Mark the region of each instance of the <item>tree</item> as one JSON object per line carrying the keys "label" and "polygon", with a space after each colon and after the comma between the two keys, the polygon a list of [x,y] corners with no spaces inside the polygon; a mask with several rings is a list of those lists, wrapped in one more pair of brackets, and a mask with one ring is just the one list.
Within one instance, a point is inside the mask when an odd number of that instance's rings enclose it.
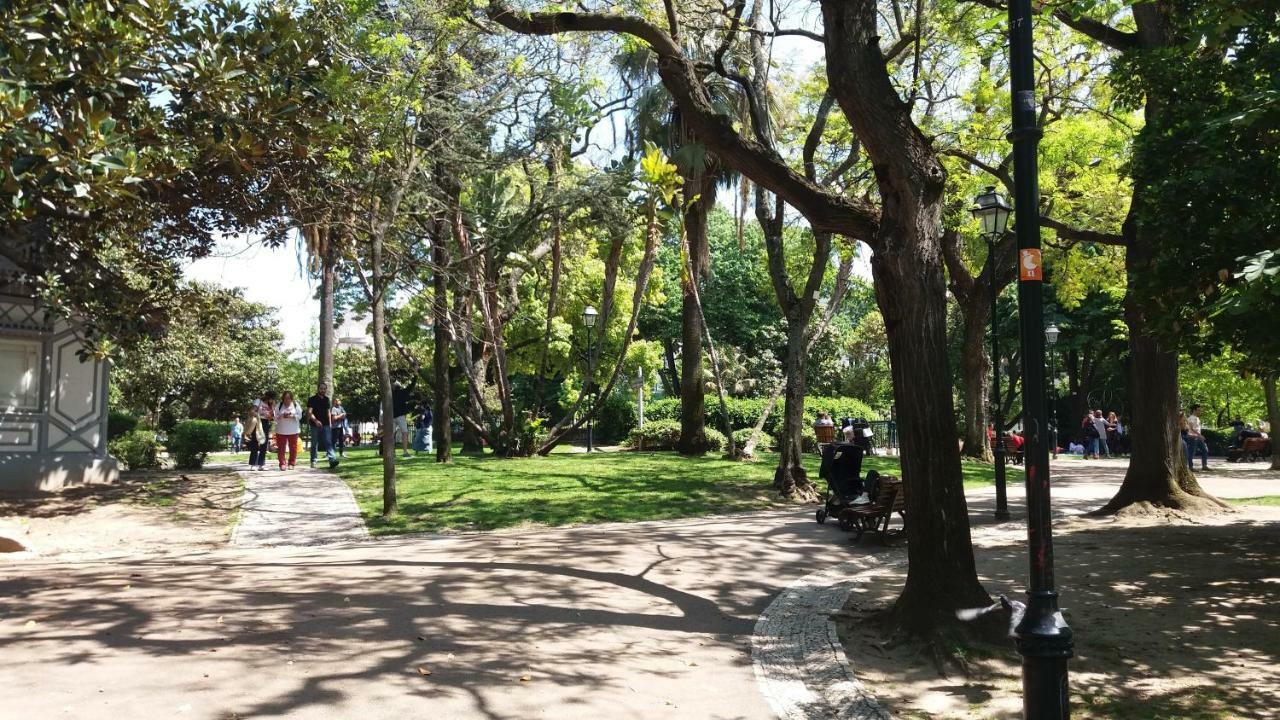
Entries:
{"label": "tree", "polygon": [[269,307],[245,301],[239,290],[228,290],[198,283],[179,286],[180,300],[169,322],[182,331],[144,339],[122,351],[112,379],[124,406],[150,414],[153,424],[187,417],[222,421],[247,412],[248,405],[270,384],[266,365],[284,361],[279,348],[281,337]]}
{"label": "tree", "polygon": [[0,256],[25,273],[48,308],[76,321],[96,355],[110,354],[112,345],[161,334],[180,294],[176,260],[204,255],[220,234],[261,229],[278,214],[277,196],[261,183],[264,167],[312,155],[307,142],[308,107],[322,97],[317,85],[328,69],[329,54],[323,38],[307,30],[317,13],[283,4],[257,5],[251,10],[231,0],[192,4],[162,0],[130,0],[104,5],[42,0],[25,0],[0,7],[0,134]]}
{"label": "tree", "polygon": [[[713,153],[799,211],[816,233],[838,234],[868,242],[874,252],[872,266],[879,306],[886,321],[903,453],[903,474],[909,515],[909,577],[894,611],[904,629],[926,632],[954,620],[954,609],[984,603],[988,599],[976,577],[951,412],[952,403],[945,335],[946,298],[940,243],[945,171],[929,139],[921,132],[889,75],[879,37],[875,1],[839,2],[821,2],[827,77],[831,92],[874,167],[881,205],[820,188],[783,160],[769,136],[766,109],[749,81],[739,83],[752,117],[747,137],[711,105],[703,77],[713,70],[697,65],[678,39],[679,18],[670,3],[666,30],[639,16],[591,12],[523,13],[498,3],[489,5],[489,18],[521,33],[545,35],[572,32],[603,32],[629,36],[647,44],[658,55],[659,76],[681,110],[681,118]],[[741,26],[729,17],[727,42],[732,43]]]}
{"label": "tree", "polygon": [[[1057,20],[1121,53],[1118,70],[1123,98],[1143,108],[1146,123],[1138,136],[1133,165],[1134,195],[1122,233],[1130,285],[1124,316],[1129,327],[1132,461],[1119,491],[1098,513],[1115,513],[1131,506],[1171,508],[1186,512],[1216,512],[1225,506],[1202,490],[1183,461],[1177,427],[1177,340],[1168,330],[1178,331],[1168,308],[1187,307],[1176,289],[1198,289],[1197,267],[1170,249],[1199,245],[1206,235],[1189,230],[1216,210],[1215,223],[1221,219],[1221,200],[1257,187],[1258,176],[1220,189],[1206,182],[1205,174],[1232,173],[1252,159],[1234,140],[1210,137],[1223,128],[1246,128],[1243,134],[1227,130],[1226,138],[1260,139],[1252,123],[1232,124],[1233,112],[1220,116],[1214,111],[1244,109],[1244,116],[1255,120],[1269,112],[1271,104],[1257,101],[1267,90],[1258,70],[1274,66],[1274,32],[1276,9],[1248,2],[1238,10],[1210,2],[1175,3],[1160,0],[1131,7],[1133,30],[1123,29],[1097,16],[1113,17],[1119,10],[1113,2],[1090,2],[1052,11]],[[1210,146],[1203,161],[1186,166],[1188,148],[1198,148]],[[1162,260],[1179,268],[1179,282],[1171,283],[1161,268]],[[1261,161],[1264,174],[1274,172],[1274,162],[1268,168],[1265,149]],[[1247,232],[1236,239],[1255,243],[1257,236]],[[1206,269],[1216,275],[1222,266],[1213,262]],[[1263,198],[1263,208],[1274,207],[1274,199]],[[1189,185],[1207,197],[1186,193]],[[1244,244],[1233,247],[1237,253],[1251,246]],[[1242,52],[1246,62],[1236,63],[1236,55]],[[1186,144],[1200,134],[1197,144]]]}

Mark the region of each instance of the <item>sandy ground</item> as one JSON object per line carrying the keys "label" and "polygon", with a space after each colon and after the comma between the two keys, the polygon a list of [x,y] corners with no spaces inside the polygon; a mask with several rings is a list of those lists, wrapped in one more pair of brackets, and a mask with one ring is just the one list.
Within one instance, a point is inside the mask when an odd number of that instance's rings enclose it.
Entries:
{"label": "sandy ground", "polygon": [[[218,548],[226,543],[242,500],[242,482],[235,473],[220,468],[195,471],[158,470],[123,473],[119,483],[70,488],[62,492],[18,497],[0,497],[0,536],[20,543],[28,552],[44,556],[72,556],[105,553],[139,553],[183,551]],[[7,556],[0,554],[0,563]]]}
{"label": "sandy ground", "polygon": [[[1094,519],[1077,516],[1054,523],[1056,570],[1063,611],[1076,636],[1076,656],[1070,663],[1073,717],[1087,719],[1166,719],[1215,720],[1280,717],[1280,606],[1273,602],[1280,585],[1280,561],[1274,552],[1280,539],[1280,507],[1245,506],[1233,513],[1173,524],[1149,519]],[[977,720],[1021,717],[1020,660],[1011,643],[972,643],[952,649],[968,663],[967,674],[955,666],[940,670],[931,652],[917,643],[885,644],[881,626],[867,620],[894,600],[904,578],[905,568],[854,594],[837,620],[850,660],[867,687],[899,717]],[[977,567],[987,591],[1021,599],[1027,571],[1025,544],[1018,531],[989,533],[984,541],[975,538]],[[1082,465],[1080,470],[1066,465],[1063,487],[1055,489],[1070,513],[1098,506],[1119,480],[1107,465]],[[1223,497],[1250,497],[1280,494],[1280,475],[1251,466],[1225,467],[1200,476],[1205,487]]]}

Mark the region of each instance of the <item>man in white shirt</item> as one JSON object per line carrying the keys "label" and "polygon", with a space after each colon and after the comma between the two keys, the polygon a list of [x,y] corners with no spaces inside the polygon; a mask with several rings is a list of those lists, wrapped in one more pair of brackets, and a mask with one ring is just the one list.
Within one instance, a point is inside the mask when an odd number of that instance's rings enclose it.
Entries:
{"label": "man in white shirt", "polygon": [[1208,447],[1202,431],[1202,422],[1199,415],[1200,405],[1192,405],[1187,421],[1188,427],[1187,455],[1188,469],[1194,469],[1194,458],[1198,453],[1201,457],[1202,470],[1208,470]]}

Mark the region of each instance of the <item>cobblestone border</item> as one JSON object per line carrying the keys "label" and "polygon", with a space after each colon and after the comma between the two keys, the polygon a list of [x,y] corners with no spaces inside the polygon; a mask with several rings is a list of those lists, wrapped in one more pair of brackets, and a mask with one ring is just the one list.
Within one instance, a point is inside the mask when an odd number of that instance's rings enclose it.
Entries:
{"label": "cobblestone border", "polygon": [[881,564],[873,557],[858,561],[846,562],[807,575],[797,580],[775,598],[757,620],[752,639],[753,665],[759,688],[778,717],[787,720],[837,719],[842,720],[892,720],[892,716],[883,708],[856,677],[837,635],[836,626],[829,616],[842,608],[853,588],[870,577],[900,563]]}

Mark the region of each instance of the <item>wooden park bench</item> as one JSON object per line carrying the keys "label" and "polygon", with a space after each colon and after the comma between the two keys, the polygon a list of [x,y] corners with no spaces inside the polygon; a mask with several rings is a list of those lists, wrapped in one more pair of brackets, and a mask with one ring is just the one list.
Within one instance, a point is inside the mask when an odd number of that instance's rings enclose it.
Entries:
{"label": "wooden park bench", "polygon": [[1014,439],[1008,435],[1004,437],[1005,452],[1006,456],[1015,464],[1020,465],[1023,463],[1023,451],[1019,449]]}
{"label": "wooden park bench", "polygon": [[[900,479],[890,476],[881,476],[880,483],[876,498],[873,502],[865,505],[847,507],[840,511],[838,519],[842,529],[855,532],[855,541],[859,540],[869,529],[878,532],[881,542],[887,544],[888,537],[892,534],[900,534],[905,531],[905,489]],[[889,533],[889,526],[894,512],[902,518],[903,528],[893,533]]]}

